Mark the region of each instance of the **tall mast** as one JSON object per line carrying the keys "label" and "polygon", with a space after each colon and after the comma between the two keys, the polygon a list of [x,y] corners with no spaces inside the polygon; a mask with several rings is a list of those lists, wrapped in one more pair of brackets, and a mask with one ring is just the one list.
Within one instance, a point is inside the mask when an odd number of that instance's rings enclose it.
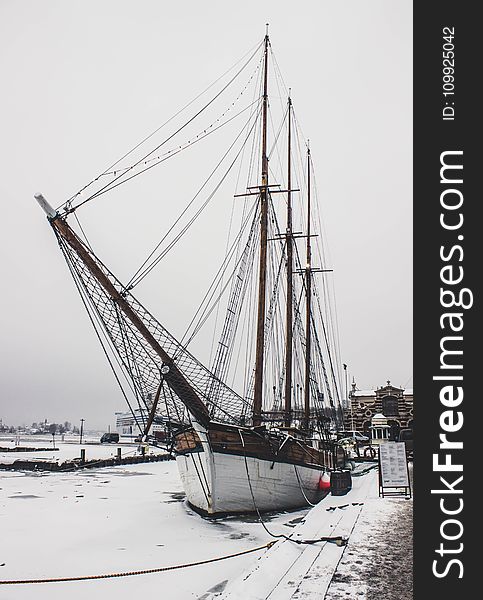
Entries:
{"label": "tall mast", "polygon": [[286,317],[286,344],[285,383],[285,426],[290,426],[291,422],[291,406],[292,384],[292,356],[293,334],[293,244],[292,219],[291,178],[291,124],[292,102],[289,93],[288,104],[288,152],[287,175],[288,190],[287,201],[287,220],[286,233],[287,255],[287,294]]}
{"label": "tall mast", "polygon": [[268,208],[268,167],[267,144],[267,119],[268,97],[268,55],[269,39],[268,26],[264,41],[264,84],[262,104],[262,165],[260,193],[261,221],[259,275],[259,288],[258,307],[256,353],[253,414],[253,425],[257,426],[261,424],[264,358],[264,345],[266,298],[267,252]]}
{"label": "tall mast", "polygon": [[304,423],[307,430],[309,429],[310,405],[310,370],[311,348],[311,256],[311,192],[310,169],[310,147],[307,150],[307,236],[306,259],[306,341],[305,364],[304,410]]}

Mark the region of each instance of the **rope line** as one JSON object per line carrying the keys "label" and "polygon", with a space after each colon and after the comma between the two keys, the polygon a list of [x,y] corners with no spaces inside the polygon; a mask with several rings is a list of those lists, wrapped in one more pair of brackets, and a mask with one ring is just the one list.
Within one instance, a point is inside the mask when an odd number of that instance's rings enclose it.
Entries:
{"label": "rope line", "polygon": [[83,576],[58,578],[33,579],[17,580],[0,580],[0,585],[34,584],[43,583],[53,583],[73,581],[82,581],[125,577],[129,576],[150,574],[164,572],[217,562],[228,559],[267,549],[274,545],[276,541],[271,541],[263,545],[253,548],[232,554],[196,562],[157,568],[125,572]]}
{"label": "rope line", "polygon": [[[153,149],[133,164],[128,170],[132,170],[174,137],[192,122],[216,100],[231,84],[252,60],[258,50],[258,46],[257,48],[245,63],[229,81],[224,86],[217,94],[200,109],[186,122]],[[73,212],[86,203],[111,189],[112,184],[122,177],[126,173],[123,173],[114,178],[114,180],[102,187],[97,191],[74,207],[69,209],[68,213]]]}
{"label": "rope line", "polygon": [[[67,251],[59,236],[57,236],[58,242],[81,298],[83,304],[108,363],[137,426],[141,434],[142,430],[140,425],[116,370],[102,338],[101,333],[102,331],[107,343],[123,375],[122,366],[113,349],[108,336],[99,323],[100,317],[99,313],[91,301],[89,305],[89,298],[82,287],[79,276],[68,259]],[[134,394],[134,389],[126,378],[127,383]],[[100,328],[99,329],[96,325],[95,317]]]}
{"label": "rope line", "polygon": [[212,199],[223,183],[236,162],[248,139],[256,123],[256,118],[251,126],[246,138],[243,142],[235,157],[224,173],[222,177],[208,197],[186,225],[182,229],[161,253],[149,264],[147,264],[158,249],[204,189],[235,145],[249,123],[255,113],[251,113],[248,120],[243,127],[210,174],[196,193],[189,203],[142,264],[131,278],[127,286],[131,290],[140,283],[141,280],[149,274],[188,230]]}
{"label": "rope line", "polygon": [[[268,529],[263,519],[256,503],[251,483],[248,466],[245,443],[241,429],[238,429],[244,452],[245,467],[252,501],[260,523],[266,532],[273,538],[281,538],[287,541],[295,543],[299,545],[309,545],[321,542],[335,543],[338,546],[343,546],[347,544],[347,537],[341,536],[323,536],[313,539],[307,539],[299,540],[288,536],[284,534],[274,534]],[[276,542],[272,542],[273,545]]]}
{"label": "rope line", "polygon": [[304,498],[308,505],[309,505],[312,507],[316,506],[316,504],[314,504],[311,502],[310,502],[305,493],[302,486],[299,475],[297,470],[296,465],[294,465],[294,469],[297,479],[300,490]]}

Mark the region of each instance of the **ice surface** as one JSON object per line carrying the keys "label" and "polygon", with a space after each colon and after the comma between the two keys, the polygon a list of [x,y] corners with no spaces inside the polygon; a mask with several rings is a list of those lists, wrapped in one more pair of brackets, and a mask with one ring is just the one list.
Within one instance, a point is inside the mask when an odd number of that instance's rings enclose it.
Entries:
{"label": "ice surface", "polygon": [[[0,580],[73,576],[147,569],[190,562],[242,551],[267,542],[271,539],[254,517],[211,520],[202,518],[188,507],[185,501],[175,461],[167,461],[80,471],[72,473],[23,473],[8,471],[0,472],[0,566]],[[256,560],[258,554],[250,554],[217,563],[164,573],[96,581],[8,586],[0,586],[0,600],[54,600],[107,599],[126,600],[145,595],[156,598],[177,599],[199,598],[211,590],[221,590],[228,579],[234,578]],[[294,531],[285,525],[308,511],[296,511],[269,518],[270,527],[275,533]]]}
{"label": "ice surface", "polygon": [[[0,471],[0,580],[7,580],[99,574],[147,569],[198,561],[254,548],[271,540],[255,516],[209,519],[202,518],[187,506],[175,462],[168,461],[83,470],[69,473],[44,473]],[[211,564],[163,573],[95,581],[9,586],[0,586],[0,600],[71,600],[130,599],[142,594],[165,600],[216,599],[263,562],[271,564],[260,552]],[[370,477],[372,483],[361,513],[338,568],[341,572],[328,591],[329,599],[356,598],[364,600],[371,584],[371,570],[381,556],[389,560],[390,552],[384,541],[391,519],[400,519],[404,499],[378,498],[377,481],[374,471]],[[307,510],[264,516],[268,527],[274,534],[298,535],[317,514],[317,507],[309,518]],[[85,446],[87,458],[102,458],[116,454],[118,446],[123,447],[123,454],[136,451],[136,444],[96,445],[94,437]],[[59,452],[45,452],[45,460],[66,460],[80,455],[80,447],[75,439],[59,443]],[[325,563],[321,564],[322,571],[312,572],[294,598],[318,598],[308,590],[325,572]],[[0,454],[0,463],[18,457],[24,459],[37,457],[37,453],[9,453]],[[349,496],[339,498],[328,496],[323,503],[330,506],[352,503]],[[334,513],[321,506],[324,519],[342,515],[344,511],[336,508]],[[21,445],[47,446],[45,435],[43,440],[22,440]],[[326,548],[330,554],[340,553],[338,546],[331,545]],[[411,537],[411,521],[400,524]],[[354,480],[354,492],[358,487],[363,476]],[[1,439],[0,446],[7,446],[7,440]],[[268,552],[275,552],[278,544]],[[365,470],[363,464],[356,470]]]}

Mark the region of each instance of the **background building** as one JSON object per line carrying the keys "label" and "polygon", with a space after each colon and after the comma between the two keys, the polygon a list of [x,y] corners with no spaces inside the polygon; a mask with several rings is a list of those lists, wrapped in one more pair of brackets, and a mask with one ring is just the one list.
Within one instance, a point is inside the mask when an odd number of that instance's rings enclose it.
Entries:
{"label": "background building", "polygon": [[344,411],[344,425],[347,430],[359,430],[370,437],[372,421],[375,416],[383,415],[387,419],[387,423],[390,427],[389,434],[390,441],[396,439],[400,429],[405,428],[413,428],[413,390],[406,390],[393,386],[388,379],[387,385],[371,391],[358,390],[354,381],[349,396],[349,405]]}

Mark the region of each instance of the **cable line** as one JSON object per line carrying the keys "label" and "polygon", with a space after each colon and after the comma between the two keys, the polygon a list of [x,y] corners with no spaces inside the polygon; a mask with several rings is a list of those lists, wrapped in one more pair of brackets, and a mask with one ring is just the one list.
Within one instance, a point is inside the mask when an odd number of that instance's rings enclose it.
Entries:
{"label": "cable line", "polygon": [[[210,100],[187,121],[174,132],[170,135],[162,142],[132,165],[129,170],[133,169],[145,160],[184,129],[209,107],[235,80],[251,61],[257,52],[255,51],[241,68],[217,94]],[[122,174],[114,178],[115,179],[102,187],[97,191],[74,207],[66,210],[67,214],[73,212],[88,202],[102,194],[117,186],[111,185],[113,184],[126,174],[122,172]]]}
{"label": "cable line", "polygon": [[229,147],[192,199],[142,264],[131,278],[125,288],[132,289],[159,263],[186,232],[198,217],[215,194],[228,175],[239,156],[253,130],[256,120],[255,120],[240,149],[225,173],[213,191],[205,202],[195,215],[160,255],[148,266],[144,268],[148,262],[175,227],[186,213],[214,175],[236,143],[255,113],[251,113],[247,122],[244,125],[239,133]]}
{"label": "cable line", "polygon": [[0,580],[0,585],[38,584],[43,583],[53,583],[81,581],[115,578],[158,573],[192,567],[221,561],[267,549],[273,546],[275,542],[272,541],[257,547],[231,554],[199,561],[150,569],[94,575],[53,578],[14,580]]}
{"label": "cable line", "polygon": [[195,97],[180,109],[165,122],[139,142],[122,156],[108,167],[102,173],[92,180],[57,208],[57,211],[73,200],[102,176],[112,169],[124,159],[157,133],[198,99],[221,80],[231,71],[249,54],[251,54],[250,58],[245,66],[250,62],[262,45],[264,41],[261,41],[248,51],[226,71]]}

